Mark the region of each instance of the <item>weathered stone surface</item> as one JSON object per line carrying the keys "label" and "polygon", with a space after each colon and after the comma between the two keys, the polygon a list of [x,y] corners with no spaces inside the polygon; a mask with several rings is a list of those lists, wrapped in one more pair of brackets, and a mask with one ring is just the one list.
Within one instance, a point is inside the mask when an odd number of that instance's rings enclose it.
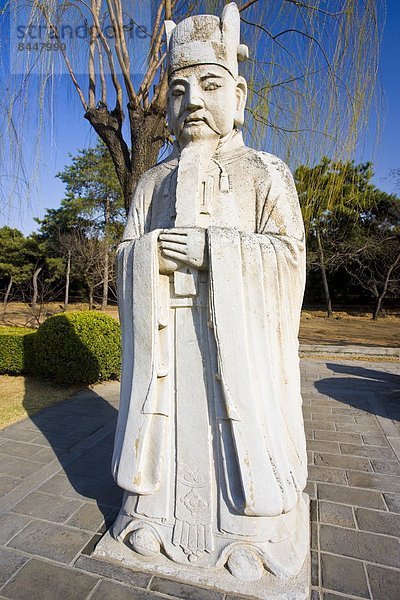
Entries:
{"label": "weathered stone surface", "polygon": [[[34,457],[38,452],[42,450],[40,446],[28,443],[16,441],[8,440],[1,445],[0,454],[6,454],[12,456],[23,458],[27,458]],[[33,460],[37,460],[36,458]]]}
{"label": "weathered stone surface", "polygon": [[5,586],[1,592],[5,597],[15,600],[27,600],[27,598],[45,600],[54,600],[58,598],[65,600],[74,600],[86,598],[97,582],[98,578],[82,573],[46,562],[35,559],[31,559],[28,563],[23,566],[18,572]]}
{"label": "weathered stone surface", "polygon": [[321,551],[347,556],[398,568],[400,567],[400,547],[399,540],[385,536],[380,537],[375,534],[321,524],[320,529],[320,545]]}
{"label": "weathered stone surface", "polygon": [[385,437],[381,435],[370,434],[366,434],[362,436],[362,437],[364,444],[368,445],[379,446],[386,446],[388,445]]}
{"label": "weathered stone surface", "polygon": [[317,499],[314,499],[310,501],[310,518],[311,522],[315,521],[316,523],[318,520],[318,504],[316,500]]}
{"label": "weathered stone surface", "polygon": [[338,423],[355,423],[355,418],[349,415],[335,414],[326,414],[317,413],[314,411],[310,414],[312,414],[312,422],[316,420],[320,421]]}
{"label": "weathered stone surface", "polygon": [[97,504],[92,504],[86,503],[77,510],[66,522],[67,525],[78,528],[95,532],[99,529],[104,522],[105,518],[110,512],[110,508],[101,510]]}
{"label": "weathered stone surface", "polygon": [[347,484],[346,474],[344,470],[337,469],[319,466],[309,465],[308,474],[309,472],[309,480],[311,481],[332,483],[333,484]]}
{"label": "weathered stone surface", "polygon": [[319,557],[318,552],[312,550],[311,555],[311,585],[314,586],[319,586]]}
{"label": "weathered stone surface", "polygon": [[71,484],[65,492],[64,495],[69,498],[83,499],[89,501],[95,501],[100,505],[112,507],[119,506],[121,502],[122,494],[122,490],[111,479],[104,481],[98,481],[89,477],[90,471],[87,477],[71,477],[70,482]]}
{"label": "weathered stone surface", "polygon": [[11,476],[15,478],[19,478],[23,479],[30,476],[37,471],[43,467],[42,463],[36,461],[28,460],[25,458],[4,456],[0,458],[0,473],[2,474]]}
{"label": "weathered stone surface", "polygon": [[381,493],[367,490],[362,490],[345,486],[318,484],[318,498],[322,500],[328,500],[333,502],[346,504],[369,508],[375,508],[385,510],[386,507]]}
{"label": "weathered stone surface", "polygon": [[348,476],[349,484],[356,487],[374,489],[389,492],[400,492],[400,477],[385,475],[374,473],[366,473],[354,471],[349,471]]}
{"label": "weathered stone surface", "polygon": [[398,600],[399,596],[400,582],[400,571],[398,570],[384,568],[380,566],[370,564],[366,564],[366,568],[371,589],[374,600]]}
{"label": "weathered stone surface", "polygon": [[[137,570],[149,571],[162,580],[166,577],[177,579],[183,584],[182,590],[186,590],[187,594],[194,587],[197,595],[197,588],[203,587],[203,593],[207,594],[216,590],[224,590],[232,595],[242,595],[263,600],[308,600],[310,585],[310,573],[311,569],[310,560],[307,559],[298,575],[289,579],[280,579],[266,572],[260,581],[241,581],[231,576],[226,569],[220,568],[213,571],[212,586],[210,584],[210,570],[193,566],[181,565],[178,576],[175,567],[170,567],[170,561],[161,556],[147,558],[131,551],[126,545],[118,542],[107,532],[95,549],[95,558],[109,559]],[[174,587],[172,583],[158,584],[168,586]],[[176,584],[175,589],[179,590],[179,584]],[[215,590],[209,590],[210,586]]]}
{"label": "weathered stone surface", "polygon": [[354,596],[350,596],[328,592],[325,592],[321,593],[321,599],[324,600],[354,600]]}
{"label": "weathered stone surface", "polygon": [[380,533],[392,536],[400,537],[400,515],[397,514],[357,508],[355,511],[356,519],[359,529],[372,532]]}
{"label": "weathered stone surface", "polygon": [[337,424],[337,428],[338,432],[349,432],[362,434],[369,433],[377,433],[380,431],[379,427],[375,422],[371,420],[362,424],[353,424],[349,423],[347,424],[341,423]]}
{"label": "weathered stone surface", "polygon": [[115,564],[101,560],[96,560],[95,558],[81,555],[73,565],[81,570],[82,570],[110,579],[133,586],[143,588],[147,588],[152,576],[149,574],[134,570]]}
{"label": "weathered stone surface", "polygon": [[340,455],[335,455],[323,453],[315,453],[314,457],[315,465],[319,466],[339,468],[340,469],[348,469],[364,471],[372,471],[371,465],[368,459],[364,459],[359,457],[344,456]]}
{"label": "weathered stone surface", "polygon": [[390,445],[394,452],[396,456],[398,461],[400,461],[400,438],[398,434],[397,437],[392,436],[387,438]]}
{"label": "weathered stone surface", "polygon": [[394,512],[400,513],[400,494],[389,493],[385,493],[387,494],[384,494],[384,498],[388,507],[389,511]]}
{"label": "weathered stone surface", "polygon": [[92,536],[84,547],[81,551],[81,555],[91,556],[95,550],[95,549],[97,545],[101,539],[102,535],[98,533],[97,533]]}
{"label": "weathered stone surface", "polygon": [[377,414],[377,419],[386,437],[389,437],[394,436],[395,438],[399,436],[399,431],[396,425],[393,421],[392,419],[378,415]]}
{"label": "weathered stone surface", "polygon": [[9,440],[14,440],[18,441],[31,442],[36,438],[38,434],[37,431],[31,431],[18,428],[15,426],[10,426],[12,427],[5,428],[2,433],[2,437]]}
{"label": "weathered stone surface", "polygon": [[327,589],[360,597],[370,599],[367,581],[363,564],[361,561],[351,559],[340,556],[335,556],[321,552],[321,570],[322,586]]}
{"label": "weathered stone surface", "polygon": [[[101,581],[91,597],[91,600],[155,600],[156,596],[150,592],[126,586],[122,584],[109,581]],[[157,596],[161,598],[165,598],[165,596]]]}
{"label": "weathered stone surface", "polygon": [[316,499],[317,497],[317,493],[316,488],[317,484],[313,482],[309,481],[308,481],[304,491],[309,497],[311,499]]}
{"label": "weathered stone surface", "polygon": [[316,522],[312,522],[311,525],[311,548],[314,550],[318,550],[319,546],[318,541],[318,525]]}
{"label": "weathered stone surface", "polygon": [[339,407],[337,408],[333,408],[332,410],[333,414],[338,414],[357,415],[364,415],[365,413],[363,410],[354,408],[344,407]]}
{"label": "weathered stone surface", "polygon": [[223,600],[223,593],[189,585],[170,580],[154,577],[150,585],[151,590],[184,600]]}
{"label": "weathered stone surface", "polygon": [[46,464],[58,458],[58,456],[59,452],[57,450],[50,447],[44,447],[39,450],[39,452],[35,453],[34,456],[35,461],[38,461],[43,463]]}
{"label": "weathered stone surface", "polygon": [[90,534],[69,528],[56,524],[43,521],[33,521],[22,531],[18,534],[9,542],[9,546],[27,553],[44,557],[64,563],[69,563],[85,545],[90,538]]}
{"label": "weathered stone surface", "polygon": [[40,492],[33,492],[14,507],[14,512],[32,517],[40,518],[57,523],[63,523],[74,513],[80,508],[81,504],[80,502],[63,498],[51,496]]}
{"label": "weathered stone surface", "polygon": [[378,473],[400,476],[400,464],[399,462],[384,460],[370,460],[374,471]]}
{"label": "weathered stone surface", "polygon": [[344,505],[329,502],[319,501],[318,505],[319,507],[319,521],[323,523],[340,526],[342,527],[355,528],[355,525],[352,507]]}
{"label": "weathered stone surface", "polygon": [[0,517],[0,544],[4,545],[30,522],[30,518],[21,515],[11,514],[9,513]]}
{"label": "weathered stone surface", "polygon": [[6,548],[2,548],[0,554],[0,585],[2,585],[8,581],[14,573],[24,565],[28,560],[28,558],[10,549]]}
{"label": "weathered stone surface", "polygon": [[340,454],[340,448],[338,442],[332,442],[316,440],[307,440],[307,449],[311,451],[328,453],[333,454]]}
{"label": "weathered stone surface", "polygon": [[71,488],[71,483],[68,477],[63,473],[54,476],[47,481],[41,486],[39,487],[38,491],[59,496],[63,495],[67,490]]}
{"label": "weathered stone surface", "polygon": [[311,421],[305,421],[305,426],[306,430],[319,431],[323,430],[324,431],[335,431],[335,424],[327,421],[319,420],[313,420]]}
{"label": "weathered stone surface", "polygon": [[394,454],[391,449],[386,447],[372,446],[368,446],[356,444],[348,444],[342,443],[340,445],[341,451],[344,455],[348,455],[361,456],[372,459],[385,459],[392,460],[395,458]]}
{"label": "weathered stone surface", "polygon": [[336,431],[315,431],[315,440],[323,440],[339,442],[350,443],[357,444],[357,443],[361,444],[362,443],[360,435],[353,433],[347,433]]}
{"label": "weathered stone surface", "polygon": [[22,484],[22,479],[20,479],[6,475],[0,475],[0,497],[4,496],[17,487]]}

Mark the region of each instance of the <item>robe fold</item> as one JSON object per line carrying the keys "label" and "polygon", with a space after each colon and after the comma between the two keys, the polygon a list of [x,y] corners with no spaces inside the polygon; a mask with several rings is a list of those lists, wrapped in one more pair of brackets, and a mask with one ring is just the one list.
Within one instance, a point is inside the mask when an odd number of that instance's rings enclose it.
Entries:
{"label": "robe fold", "polygon": [[[274,156],[249,149],[236,139],[235,143],[218,150],[205,178],[202,203],[207,232],[209,267],[200,277],[202,293],[184,298],[174,295],[172,278],[159,274],[157,239],[160,231],[174,226],[174,198],[178,157],[174,156],[145,173],[137,186],[123,240],[117,252],[118,287],[123,349],[121,399],[113,460],[113,472],[118,485],[126,491],[125,514],[142,515],[157,522],[170,522],[172,517],[179,473],[176,424],[180,419],[176,387],[181,361],[177,359],[179,322],[172,311],[187,310],[200,346],[208,346],[197,359],[204,372],[207,420],[210,432],[208,446],[214,473],[207,485],[218,488],[213,497],[210,491],[204,502],[213,505],[218,516],[212,522],[213,531],[245,535],[247,521],[249,536],[260,523],[290,512],[296,507],[306,483],[307,465],[301,405],[297,334],[305,279],[304,232],[297,196],[292,177],[286,165]],[[188,353],[192,342],[188,332]]]}

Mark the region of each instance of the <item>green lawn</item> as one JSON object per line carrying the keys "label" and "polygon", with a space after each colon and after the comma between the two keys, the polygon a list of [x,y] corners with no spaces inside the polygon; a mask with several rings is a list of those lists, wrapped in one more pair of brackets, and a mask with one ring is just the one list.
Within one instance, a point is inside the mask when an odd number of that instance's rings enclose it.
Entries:
{"label": "green lawn", "polygon": [[41,381],[30,377],[20,376],[16,376],[0,375],[0,428],[1,428],[34,414],[45,408],[65,400],[73,395],[83,387],[81,386],[64,386],[45,381]]}

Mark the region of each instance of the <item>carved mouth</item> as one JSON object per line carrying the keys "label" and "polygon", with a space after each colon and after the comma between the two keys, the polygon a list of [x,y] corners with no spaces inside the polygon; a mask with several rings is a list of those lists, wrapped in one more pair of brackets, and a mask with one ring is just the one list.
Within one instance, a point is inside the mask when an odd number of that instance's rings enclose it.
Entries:
{"label": "carved mouth", "polygon": [[190,116],[186,118],[184,122],[185,125],[193,124],[204,123],[205,121],[206,120],[202,117]]}

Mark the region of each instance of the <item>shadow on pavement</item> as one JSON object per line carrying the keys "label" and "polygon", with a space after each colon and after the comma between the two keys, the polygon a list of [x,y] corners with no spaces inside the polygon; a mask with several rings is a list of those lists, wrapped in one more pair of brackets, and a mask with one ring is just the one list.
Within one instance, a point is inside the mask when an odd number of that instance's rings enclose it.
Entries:
{"label": "shadow on pavement", "polygon": [[[111,462],[115,427],[117,418],[118,384],[105,385],[104,388],[107,392],[107,399],[88,387],[79,392],[73,398],[34,414],[31,398],[30,389],[31,382],[27,377],[25,391],[24,406],[30,418],[30,423],[24,427],[38,432],[38,436],[31,440],[35,444],[41,444],[49,448],[49,462],[56,456],[68,480],[67,482],[58,476],[58,485],[60,489],[55,492],[71,498],[82,497],[96,501],[108,524],[121,501],[122,492],[114,482],[111,472]],[[76,335],[74,342],[75,357],[89,365],[91,369],[96,368],[96,359],[82,343]],[[76,457],[79,449],[79,445],[85,446],[80,457]],[[68,336],[75,335],[72,329]],[[91,444],[90,436],[95,436]],[[68,339],[69,346],[72,340]]]}
{"label": "shadow on pavement", "polygon": [[400,419],[400,376],[394,373],[352,365],[335,363],[326,363],[327,367],[336,374],[342,374],[344,377],[331,377],[318,380],[314,384],[316,389],[323,394],[350,406],[379,416],[395,419]]}

